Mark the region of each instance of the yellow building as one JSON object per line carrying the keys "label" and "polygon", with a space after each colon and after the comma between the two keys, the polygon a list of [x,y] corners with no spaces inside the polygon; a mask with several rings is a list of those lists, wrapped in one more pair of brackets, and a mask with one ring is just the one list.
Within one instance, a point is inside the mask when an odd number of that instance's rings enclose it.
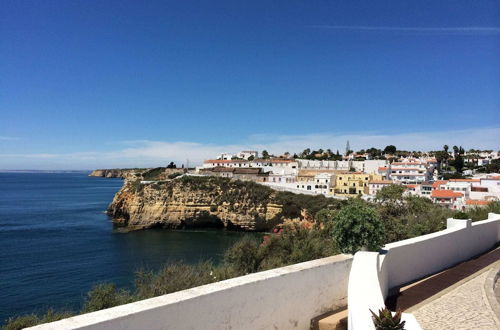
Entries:
{"label": "yellow building", "polygon": [[368,185],[369,181],[376,180],[381,180],[383,176],[376,174],[368,174],[360,172],[347,172],[345,173],[337,174],[335,181],[335,186],[330,189],[330,193],[335,195],[347,197],[355,197],[359,195],[368,194]]}

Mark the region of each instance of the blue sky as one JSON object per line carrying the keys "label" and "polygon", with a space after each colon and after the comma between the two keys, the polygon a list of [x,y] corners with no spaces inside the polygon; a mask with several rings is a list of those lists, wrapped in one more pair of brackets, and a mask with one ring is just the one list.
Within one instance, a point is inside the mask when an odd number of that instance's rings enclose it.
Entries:
{"label": "blue sky", "polygon": [[14,1],[4,0],[0,17],[0,169],[40,168],[50,169],[161,165],[170,160],[181,162],[188,158],[194,163],[219,151],[236,152],[238,148],[266,148],[274,152],[299,151],[306,147],[343,149],[348,137],[353,148],[383,147],[391,142],[402,149],[435,149],[445,144],[500,149],[500,5],[498,1],[93,1]]}

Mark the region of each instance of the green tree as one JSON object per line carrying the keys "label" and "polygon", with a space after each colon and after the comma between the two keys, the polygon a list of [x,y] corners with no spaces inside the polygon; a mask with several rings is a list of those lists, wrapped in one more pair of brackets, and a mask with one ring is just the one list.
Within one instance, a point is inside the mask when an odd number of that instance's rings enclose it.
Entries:
{"label": "green tree", "polygon": [[371,251],[376,251],[382,246],[384,237],[384,228],[380,218],[377,212],[365,203],[360,201],[355,201],[345,206],[339,211],[335,217],[332,233],[337,246],[341,252],[353,254],[360,250],[364,247]]}
{"label": "green tree", "polygon": [[172,161],[173,162],[170,162],[168,166],[166,167],[170,169],[176,168],[176,164]]}
{"label": "green tree", "polygon": [[390,201],[391,202],[397,201],[401,201],[403,197],[403,193],[405,192],[405,187],[401,185],[393,184],[386,186],[379,190],[376,195],[376,199],[382,203]]}
{"label": "green tree", "polygon": [[397,150],[397,148],[393,145],[389,145],[385,147],[384,152],[386,154],[395,154]]}
{"label": "green tree", "polygon": [[318,225],[323,226],[324,230],[331,231],[333,227],[334,219],[334,218],[336,214],[336,210],[325,208],[326,209],[322,209],[316,213],[315,219]]}
{"label": "green tree", "polygon": [[270,156],[267,150],[263,150],[262,153],[262,158],[265,159],[269,159],[270,157]]}

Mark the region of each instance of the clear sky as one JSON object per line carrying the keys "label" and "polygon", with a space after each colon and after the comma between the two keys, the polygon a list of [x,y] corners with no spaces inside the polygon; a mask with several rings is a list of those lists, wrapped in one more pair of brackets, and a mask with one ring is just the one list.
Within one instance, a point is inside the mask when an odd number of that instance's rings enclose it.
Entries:
{"label": "clear sky", "polygon": [[344,149],[347,138],[355,150],[392,143],[402,149],[436,149],[446,144],[466,147],[500,149],[500,3],[496,1],[351,1],[188,1],[47,1],[2,0],[0,14],[0,169],[89,169],[97,167],[156,166],[171,160],[183,162],[189,157],[193,164],[220,151],[237,152],[241,148],[265,148],[276,153],[300,151],[306,147]]}

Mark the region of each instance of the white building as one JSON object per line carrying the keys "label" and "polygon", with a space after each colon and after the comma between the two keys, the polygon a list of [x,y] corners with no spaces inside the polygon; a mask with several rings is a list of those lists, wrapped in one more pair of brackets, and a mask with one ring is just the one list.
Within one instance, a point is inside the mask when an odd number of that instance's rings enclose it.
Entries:
{"label": "white building", "polygon": [[427,167],[426,163],[415,161],[416,162],[410,161],[412,162],[394,162],[390,165],[389,174],[389,179],[397,183],[406,184],[418,184],[423,182],[428,181],[432,178],[432,167]]}
{"label": "white building", "polygon": [[433,190],[431,194],[431,198],[434,203],[451,209],[462,210],[465,208],[465,199],[463,194],[459,192],[455,192],[451,190]]}
{"label": "white building", "polygon": [[376,174],[379,167],[387,166],[388,162],[387,160],[366,160],[362,161],[346,160],[339,161],[321,160],[296,159],[300,169],[309,169],[338,170],[349,171],[352,169],[357,172],[361,172],[369,174]]}
{"label": "white building", "polygon": [[500,176],[490,176],[484,177],[479,179],[479,183],[474,183],[471,188],[469,195],[470,199],[478,200],[495,201],[500,201]]}
{"label": "white building", "polygon": [[217,158],[217,160],[231,160],[234,156],[233,154],[227,153],[221,153]]}
{"label": "white building", "polygon": [[379,191],[383,188],[392,184],[393,184],[393,182],[389,180],[373,180],[368,182],[368,194],[374,196],[376,195],[378,191]]}
{"label": "white building", "polygon": [[258,157],[258,152],[256,151],[240,151],[237,155],[237,157],[243,159],[247,160],[251,157],[255,158],[254,159]]}

